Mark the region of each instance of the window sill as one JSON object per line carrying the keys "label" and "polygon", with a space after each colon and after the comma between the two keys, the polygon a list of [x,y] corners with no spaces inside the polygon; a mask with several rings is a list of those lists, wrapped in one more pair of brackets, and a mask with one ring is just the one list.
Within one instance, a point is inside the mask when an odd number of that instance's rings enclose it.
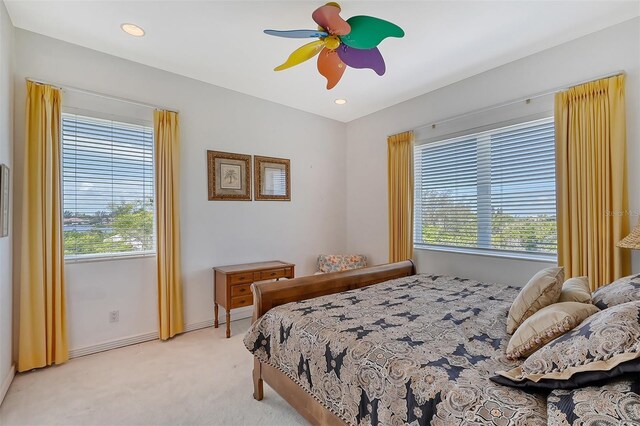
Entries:
{"label": "window sill", "polygon": [[145,252],[143,253],[122,254],[116,255],[92,255],[70,256],[65,257],[65,264],[81,263],[102,262],[108,261],[129,260],[143,258],[155,257],[157,253],[153,252]]}
{"label": "window sill", "polygon": [[414,249],[424,251],[431,251],[455,253],[461,254],[501,258],[506,259],[531,261],[557,264],[557,255],[537,255],[528,253],[506,252],[500,252],[491,250],[487,250],[470,248],[462,248],[426,245],[414,245]]}

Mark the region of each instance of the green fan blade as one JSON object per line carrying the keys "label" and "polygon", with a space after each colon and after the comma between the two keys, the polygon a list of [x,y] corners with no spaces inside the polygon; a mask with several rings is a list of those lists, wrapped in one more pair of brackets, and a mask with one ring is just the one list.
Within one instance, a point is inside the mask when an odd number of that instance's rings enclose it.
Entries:
{"label": "green fan blade", "polygon": [[405,34],[403,30],[398,26],[390,22],[378,18],[367,16],[354,16],[346,20],[351,27],[350,33],[345,35],[340,36],[341,41],[348,46],[357,49],[371,49],[375,47],[384,39],[388,37],[393,37],[402,38]]}

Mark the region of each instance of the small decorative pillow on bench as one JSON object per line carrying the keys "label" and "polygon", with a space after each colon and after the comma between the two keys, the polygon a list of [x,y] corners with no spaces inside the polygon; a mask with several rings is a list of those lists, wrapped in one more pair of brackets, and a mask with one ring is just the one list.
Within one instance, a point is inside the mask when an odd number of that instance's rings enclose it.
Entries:
{"label": "small decorative pillow on bench", "polygon": [[367,258],[363,255],[319,255],[318,257],[317,266],[318,272],[325,273],[344,271],[349,270],[363,268],[367,266]]}

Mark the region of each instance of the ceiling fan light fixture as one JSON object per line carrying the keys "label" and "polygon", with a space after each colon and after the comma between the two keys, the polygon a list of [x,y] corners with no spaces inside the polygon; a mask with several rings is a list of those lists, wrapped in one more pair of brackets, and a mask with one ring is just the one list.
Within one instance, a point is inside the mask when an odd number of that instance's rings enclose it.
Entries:
{"label": "ceiling fan light fixture", "polygon": [[327,79],[327,90],[333,89],[339,82],[347,67],[360,69],[369,68],[380,76],[385,74],[386,66],[383,58],[377,46],[385,39],[389,37],[403,38],[405,33],[399,26],[379,18],[363,15],[353,16],[346,20],[340,17],[341,8],[336,2],[330,2],[312,12],[312,20],[318,25],[317,29],[283,30],[265,29],[265,33],[272,36],[303,39],[315,38],[319,39],[303,45],[290,54],[285,62],[273,69],[279,72],[305,62],[317,55],[317,68],[319,73]]}
{"label": "ceiling fan light fixture", "polygon": [[121,29],[128,34],[135,37],[141,37],[145,35],[145,31],[140,27],[137,25],[130,23],[124,23],[122,24],[121,25]]}

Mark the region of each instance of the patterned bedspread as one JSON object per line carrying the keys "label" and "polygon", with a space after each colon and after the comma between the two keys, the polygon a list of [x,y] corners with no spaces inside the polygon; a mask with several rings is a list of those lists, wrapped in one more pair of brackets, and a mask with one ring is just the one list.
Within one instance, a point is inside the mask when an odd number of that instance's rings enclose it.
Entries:
{"label": "patterned bedspread", "polygon": [[614,379],[602,386],[592,386],[571,390],[554,390],[548,397],[548,426],[621,426],[630,426],[640,424],[640,382],[636,373],[628,377]]}
{"label": "patterned bedspread", "polygon": [[496,371],[514,368],[519,363],[507,360],[503,352],[509,337],[506,333],[506,316],[510,305],[519,291],[516,287],[482,283],[470,280],[438,276],[416,275],[346,292],[288,304],[270,310],[252,326],[245,336],[244,343],[255,356],[285,373],[325,406],[350,424],[395,425],[407,424],[432,425],[547,425],[547,395],[532,394],[493,383],[489,379]]}

